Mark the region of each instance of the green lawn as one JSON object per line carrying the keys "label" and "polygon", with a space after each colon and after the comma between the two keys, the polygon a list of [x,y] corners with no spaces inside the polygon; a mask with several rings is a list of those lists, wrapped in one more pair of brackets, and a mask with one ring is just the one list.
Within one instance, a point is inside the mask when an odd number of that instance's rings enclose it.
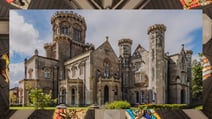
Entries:
{"label": "green lawn", "polygon": [[[33,110],[36,108],[32,107],[26,107],[28,106],[24,107],[10,107],[10,110]],[[68,109],[86,109],[86,110],[90,107],[68,107]],[[45,107],[44,110],[54,110],[57,108],[55,107]]]}

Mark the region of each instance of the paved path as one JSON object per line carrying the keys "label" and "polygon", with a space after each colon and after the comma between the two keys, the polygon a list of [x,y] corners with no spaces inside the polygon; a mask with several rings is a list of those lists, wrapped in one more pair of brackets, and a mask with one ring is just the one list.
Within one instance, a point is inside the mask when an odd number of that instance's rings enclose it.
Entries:
{"label": "paved path", "polygon": [[204,113],[198,110],[190,109],[184,109],[184,111],[183,109],[184,113],[192,119],[208,119],[208,117],[206,117]]}
{"label": "paved path", "polygon": [[26,119],[35,111],[33,110],[18,110],[9,118],[12,119]]}

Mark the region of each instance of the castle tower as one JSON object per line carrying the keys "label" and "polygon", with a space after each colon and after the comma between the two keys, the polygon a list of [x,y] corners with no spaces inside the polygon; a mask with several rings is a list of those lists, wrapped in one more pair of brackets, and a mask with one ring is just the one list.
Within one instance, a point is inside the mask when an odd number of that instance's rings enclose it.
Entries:
{"label": "castle tower", "polygon": [[64,67],[63,65],[65,61],[84,52],[86,47],[85,43],[86,27],[86,23],[84,17],[81,16],[75,13],[67,11],[66,12],[60,11],[58,12],[57,12],[51,17],[51,21],[53,33],[53,39],[51,43],[48,43],[44,44],[44,46],[46,53],[46,57],[56,59],[59,61],[59,79],[64,79]]}
{"label": "castle tower", "polygon": [[119,49],[119,56],[120,54],[119,60],[120,64],[119,68],[120,66],[120,71],[122,82],[122,99],[125,100],[129,100],[129,97],[126,96],[129,96],[129,92],[130,84],[132,84],[132,81],[130,81],[131,77],[130,68],[131,49],[132,41],[131,39],[121,39],[121,41],[120,39],[118,43]]}
{"label": "castle tower", "polygon": [[149,101],[155,103],[161,103],[161,104],[165,103],[165,73],[164,69],[165,64],[164,57],[164,49],[165,44],[164,40],[166,28],[166,26],[162,24],[156,24],[149,27],[148,30],[147,34],[149,35],[149,64],[150,80],[149,82],[150,88],[152,91],[149,97]]}
{"label": "castle tower", "polygon": [[86,25],[84,17],[81,16],[75,13],[67,11],[66,12],[60,11],[58,12],[57,12],[52,16],[51,21],[53,33],[53,39],[52,43],[46,43],[44,46],[44,47],[46,51],[46,56],[50,58],[53,58],[59,60],[66,60],[75,56],[83,52],[84,50],[85,45]]}
{"label": "castle tower", "polygon": [[188,97],[189,95],[187,103],[189,103],[190,104],[192,100],[192,57],[193,51],[191,50],[186,50],[185,53],[186,53],[187,63],[187,82],[189,83],[188,94],[189,92]]}

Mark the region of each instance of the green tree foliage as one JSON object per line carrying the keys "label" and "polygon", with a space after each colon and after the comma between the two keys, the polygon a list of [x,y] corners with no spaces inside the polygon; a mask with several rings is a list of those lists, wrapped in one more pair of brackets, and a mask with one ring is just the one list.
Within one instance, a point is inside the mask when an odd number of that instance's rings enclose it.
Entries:
{"label": "green tree foliage", "polygon": [[17,102],[17,97],[14,93],[13,95],[13,92],[9,91],[11,92],[9,92],[10,104],[16,104]]}
{"label": "green tree foliage", "polygon": [[51,90],[49,94],[44,93],[42,89],[36,88],[34,89],[32,89],[29,94],[30,99],[32,103],[36,110],[37,109],[44,109],[44,107],[50,106],[55,103],[56,103],[56,99],[52,99],[51,96]]}
{"label": "green tree foliage", "polygon": [[[194,63],[193,61],[192,72],[192,98],[195,99],[202,99],[202,93],[203,89],[202,80],[202,69],[203,69],[202,65],[200,61],[195,61]],[[201,58],[201,55],[200,56]]]}

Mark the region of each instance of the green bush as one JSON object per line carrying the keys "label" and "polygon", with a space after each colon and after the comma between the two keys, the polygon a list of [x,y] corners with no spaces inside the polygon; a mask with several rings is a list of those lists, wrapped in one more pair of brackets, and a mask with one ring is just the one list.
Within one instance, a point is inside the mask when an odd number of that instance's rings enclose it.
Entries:
{"label": "green bush", "polygon": [[178,109],[183,109],[188,108],[188,105],[186,104],[150,104],[146,105],[147,104],[143,105],[139,105],[139,109],[143,109],[142,110],[149,108],[147,109],[152,109],[156,110],[163,109],[173,110]]}
{"label": "green bush", "polygon": [[116,101],[109,103],[104,106],[108,109],[127,109],[131,107],[130,103],[129,103],[126,101]]}

